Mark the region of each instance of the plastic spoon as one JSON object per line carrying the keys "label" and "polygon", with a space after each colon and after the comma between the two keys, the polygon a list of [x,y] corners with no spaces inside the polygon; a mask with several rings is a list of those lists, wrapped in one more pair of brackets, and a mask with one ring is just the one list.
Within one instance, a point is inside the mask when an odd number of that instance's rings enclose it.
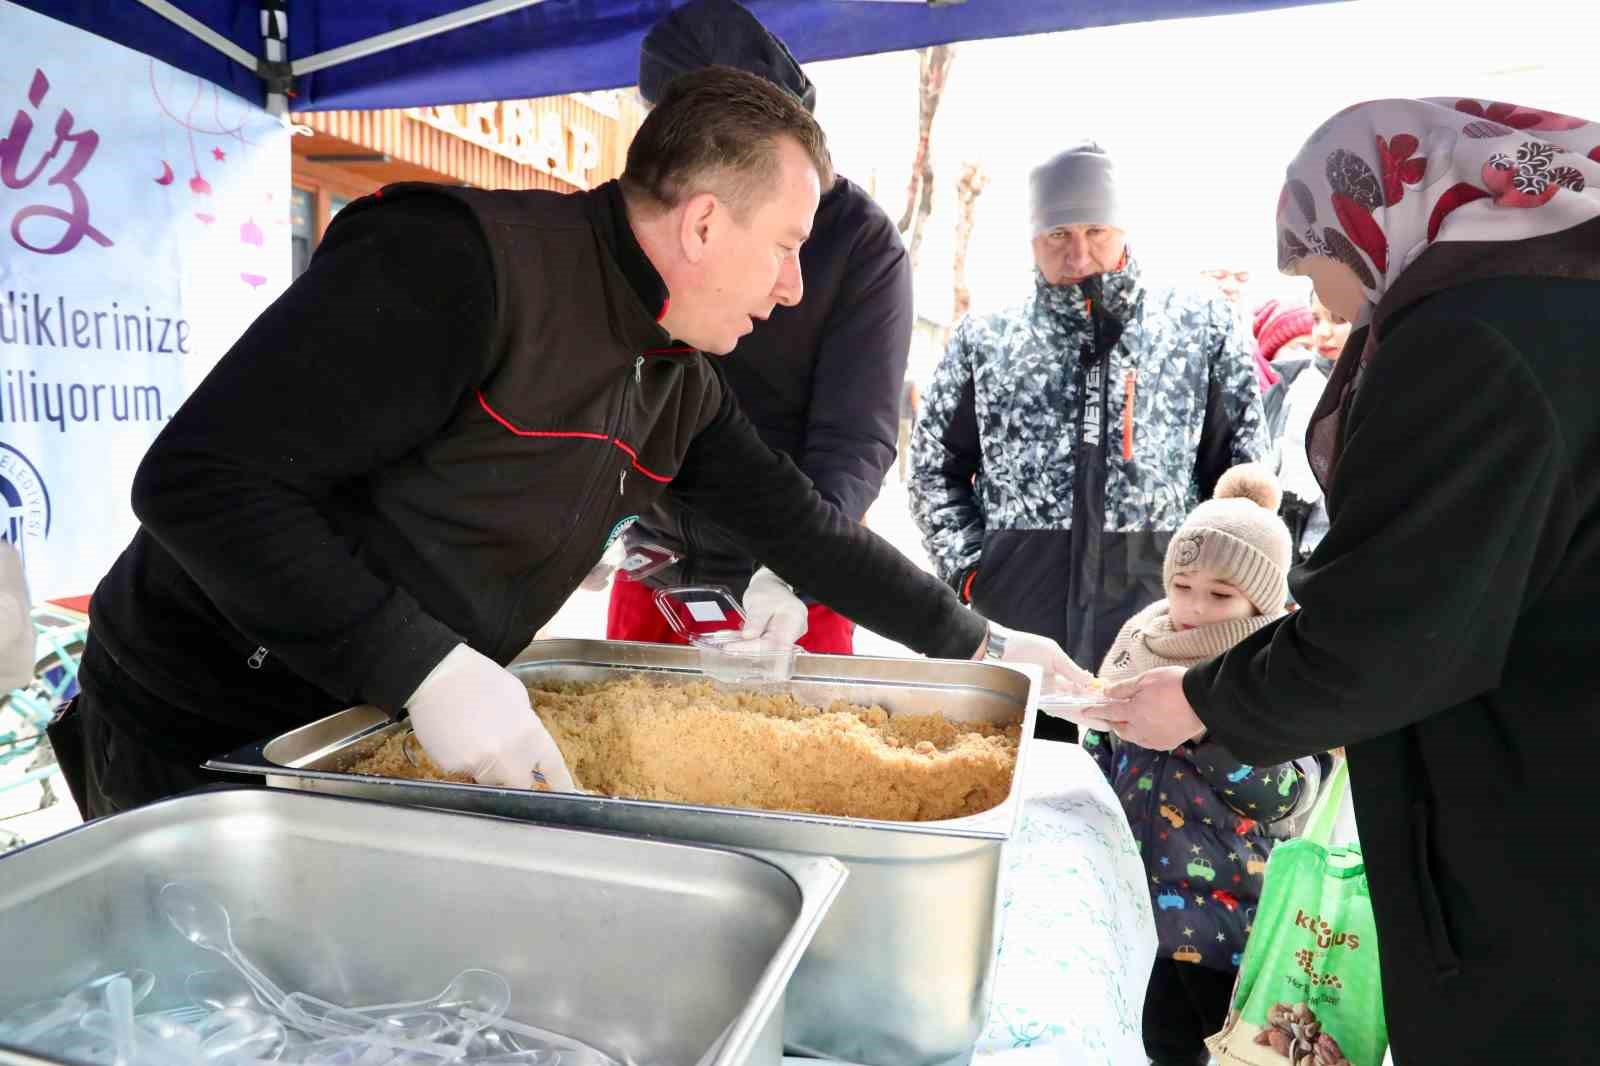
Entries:
{"label": "plastic spoon", "polygon": [[[476,1033],[500,1018],[509,1007],[511,994],[509,984],[501,975],[484,969],[469,969],[457,974],[440,993],[426,1000],[370,1005],[350,1009],[301,992],[289,994],[285,1006],[354,1035],[375,1034],[387,1044],[399,1041],[425,1053],[441,1054],[436,1048],[449,1048],[450,1057],[459,1057]],[[463,1020],[453,1025],[441,1012],[450,1011]],[[444,1022],[443,1029],[433,1029],[428,1020],[431,1016]],[[394,1024],[400,1018],[401,1032],[388,1032],[388,1023]],[[445,1043],[432,1043],[437,1038]]]}
{"label": "plastic spoon", "polygon": [[202,1020],[211,1013],[211,1007],[192,1005],[177,1007],[161,1011],[149,1012],[139,1015],[140,1020],[147,1019],[187,1026],[192,1023]]}
{"label": "plastic spoon", "polygon": [[466,1046],[467,1059],[474,1061],[483,1058],[502,1056],[526,1050],[511,1034],[491,1025],[476,1032]]}
{"label": "plastic spoon", "polygon": [[377,1045],[395,1051],[416,1053],[451,1060],[462,1057],[459,1047],[433,1039],[433,1034],[451,1029],[448,1020],[438,1015],[433,1016],[445,1023],[442,1029],[423,1018],[414,1029],[411,1024],[391,1024],[387,1018],[359,1012],[300,993],[293,993],[285,1001],[282,1011],[291,1023],[308,1032],[332,1039]]}
{"label": "plastic spoon", "polygon": [[[161,909],[178,933],[197,946],[221,955],[230,962],[249,984],[258,998],[292,1026],[325,1037],[344,1037],[358,1035],[368,1042],[401,1051],[418,1051],[444,1058],[459,1058],[459,1050],[443,1044],[407,1040],[371,1030],[373,1019],[362,1018],[360,1027],[351,1027],[314,1016],[305,1010],[300,999],[292,999],[239,950],[231,935],[231,923],[227,910],[220,904],[183,883],[173,882],[164,886],[159,893]],[[344,1010],[334,1005],[328,1005],[335,1011]]]}
{"label": "plastic spoon", "polygon": [[237,974],[218,971],[199,971],[189,975],[185,982],[185,992],[192,1003],[217,1011],[233,1008],[250,1008],[259,1002],[251,986]]}
{"label": "plastic spoon", "polygon": [[[141,1030],[166,1045],[179,1047],[189,1058],[199,1053],[200,1037],[190,1026],[166,1013],[140,1015],[135,1022]],[[201,1020],[206,1016],[201,1014],[195,1020]]]}
{"label": "plastic spoon", "polygon": [[78,990],[87,1001],[94,991],[106,988],[113,982],[119,980],[127,980],[130,985],[132,1007],[136,1007],[150,995],[156,984],[155,975],[149,970],[137,969],[115,972],[95,979],[85,984]]}
{"label": "plastic spoon", "polygon": [[411,1044],[425,1044],[443,1039],[455,1028],[449,1018],[439,1012],[416,1012],[386,1015],[369,1015],[327,1004],[318,1004],[307,1007],[300,1001],[306,1014],[327,1025],[341,1027],[353,1036],[372,1033],[388,1040],[399,1040]]}
{"label": "plastic spoon", "polygon": [[249,961],[238,948],[231,935],[231,924],[227,910],[222,905],[181,883],[174,882],[163,886],[159,895],[162,910],[177,931],[197,946],[223,956],[244,976],[268,1005],[279,1009],[286,997],[281,989]]}
{"label": "plastic spoon", "polygon": [[149,971],[136,969],[132,971],[120,971],[91,980],[61,998],[33,1003],[20,1008],[0,1021],[0,1034],[20,1045],[27,1045],[54,1029],[76,1025],[100,998],[105,987],[118,978],[130,980],[133,1002],[137,1003],[146,998],[154,988],[156,978]]}
{"label": "plastic spoon", "polygon": [[86,1004],[72,996],[31,1003],[17,1009],[0,1022],[0,1038],[21,1046],[29,1046],[56,1030],[76,1025],[88,1009]]}
{"label": "plastic spoon", "polygon": [[441,992],[425,1000],[380,1004],[346,1008],[298,991],[287,997],[298,1005],[307,1005],[360,1015],[377,1015],[434,1011],[470,1010],[486,1015],[501,1016],[509,1007],[511,994],[508,982],[499,974],[489,970],[473,968],[462,971],[453,977]]}
{"label": "plastic spoon", "polygon": [[397,1035],[404,1039],[414,1041],[427,1041],[441,1038],[452,1029],[452,1023],[443,1013],[431,1012],[422,1012],[385,1015],[379,1019],[385,1031],[394,1030],[390,1035]]}
{"label": "plastic spoon", "polygon": [[458,974],[439,995],[437,1010],[453,1011],[459,1020],[459,1032],[455,1034],[454,1045],[464,1051],[479,1031],[498,1022],[510,1006],[511,994],[509,983],[499,974],[483,969],[467,969]]}
{"label": "plastic spoon", "polygon": [[[536,1042],[542,1046],[523,1049],[529,1051],[552,1050],[560,1052],[563,1064],[602,1066],[621,1066],[618,1060],[574,1038],[552,1031],[502,1018],[492,1023],[499,1030]],[[463,1010],[463,1014],[472,1015],[471,1010]]]}
{"label": "plastic spoon", "polygon": [[210,1059],[231,1059],[240,1056],[269,1060],[276,1059],[283,1049],[287,1035],[283,1024],[275,1018],[244,1008],[230,1007],[214,1015],[199,1030],[202,1039],[200,1053]]}
{"label": "plastic spoon", "polygon": [[119,976],[110,981],[105,988],[105,998],[111,1021],[112,1037],[115,1047],[118,1066],[132,1063],[135,1056],[135,1032],[133,1008],[133,984],[126,976]]}
{"label": "plastic spoon", "polygon": [[199,1057],[199,1039],[191,1029],[147,1016],[137,1018],[131,1034],[121,1033],[114,1012],[108,1009],[96,1009],[86,1013],[80,1021],[81,1028],[95,1039],[84,1045],[78,1056],[100,1062],[125,1065],[132,1062],[159,1063],[163,1066],[203,1066],[204,1060]]}

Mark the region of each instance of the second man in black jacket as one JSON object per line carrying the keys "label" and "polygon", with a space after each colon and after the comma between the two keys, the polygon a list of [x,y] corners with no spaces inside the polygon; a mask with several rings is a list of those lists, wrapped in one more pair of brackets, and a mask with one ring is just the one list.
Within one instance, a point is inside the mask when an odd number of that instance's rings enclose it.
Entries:
{"label": "second man in black jacket", "polygon": [[[724,372],[739,405],[765,444],[789,455],[823,498],[858,523],[872,504],[895,457],[901,389],[914,319],[910,261],[893,223],[866,191],[840,176],[822,193],[811,236],[799,254],[806,294],[800,305],[779,307],[742,340]],[[652,602],[653,590],[663,584],[714,583],[729,586],[752,614],[776,609],[803,646],[814,652],[848,654],[853,650],[853,623],[821,603],[796,599],[770,571],[758,572],[760,564],[725,527],[689,507],[671,490],[625,534],[630,547],[653,542],[683,557],[675,566],[652,575],[648,584],[618,579],[613,586],[607,633],[613,639],[677,641]],[[741,69],[785,89],[810,110],[816,90],[781,41],[735,0],[694,0],[658,21],[641,44],[639,89],[647,101],[658,102],[672,78],[713,64]]]}

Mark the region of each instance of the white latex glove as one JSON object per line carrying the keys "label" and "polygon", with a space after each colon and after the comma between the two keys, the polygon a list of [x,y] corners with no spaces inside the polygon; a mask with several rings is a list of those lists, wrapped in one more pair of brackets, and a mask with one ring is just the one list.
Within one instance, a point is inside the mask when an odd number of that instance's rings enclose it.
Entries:
{"label": "white latex glove", "polygon": [[[1069,694],[1084,694],[1096,691],[1094,676],[1076,664],[1053,639],[1039,635],[1007,629],[991,623],[991,630],[1004,636],[1006,643],[1000,661],[1004,663],[1028,663],[1038,666],[1042,673],[1042,695]],[[1044,707],[1045,712],[1060,717],[1066,716]],[[986,641],[977,658],[981,658],[988,645]]]}
{"label": "white latex glove", "polygon": [[809,621],[808,608],[794,593],[789,585],[768,568],[762,567],[753,575],[742,602],[746,620],[741,634],[742,640],[728,646],[737,650],[774,650],[794,645],[807,632]]}
{"label": "white latex glove", "polygon": [[463,643],[456,646],[430,673],[406,702],[414,731],[427,754],[444,771],[470,773],[478,783],[520,788],[535,788],[534,769],[540,770],[551,791],[578,792],[557,745],[533,710],[527,688],[509,672]]}

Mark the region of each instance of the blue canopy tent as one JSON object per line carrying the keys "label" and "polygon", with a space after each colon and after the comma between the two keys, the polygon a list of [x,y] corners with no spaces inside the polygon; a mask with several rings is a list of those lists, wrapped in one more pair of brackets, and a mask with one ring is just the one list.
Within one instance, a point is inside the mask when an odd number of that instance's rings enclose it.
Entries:
{"label": "blue canopy tent", "polygon": [[[679,0],[389,0],[380,4],[328,0],[18,0],[21,5],[142,52],[276,110],[372,109],[533,97],[630,85],[635,81],[638,43],[648,26]],[[759,17],[786,41],[801,61],[823,60],[959,41],[1029,34],[1160,19],[1261,11],[1322,0],[747,0]]]}

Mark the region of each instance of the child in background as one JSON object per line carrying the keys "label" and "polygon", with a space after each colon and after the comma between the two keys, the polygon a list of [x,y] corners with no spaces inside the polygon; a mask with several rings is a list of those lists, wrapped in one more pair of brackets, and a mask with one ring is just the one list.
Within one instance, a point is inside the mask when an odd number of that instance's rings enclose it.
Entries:
{"label": "child in background", "polygon": [[[1145,1001],[1143,1031],[1146,1052],[1157,1066],[1192,1066],[1209,1060],[1202,1040],[1222,1027],[1273,841],[1269,826],[1284,825],[1311,808],[1326,766],[1315,757],[1263,768],[1242,764],[1215,742],[1202,737],[1171,752],[1151,751],[1091,730],[1082,742],[1107,774],[1122,801],[1148,872],[1160,946]],[[1120,681],[1161,666],[1190,666],[1216,657],[1285,613],[1290,534],[1277,512],[1281,493],[1266,467],[1248,464],[1231,469],[1219,480],[1213,499],[1198,506],[1169,543],[1163,572],[1167,598],[1136,614],[1121,630],[1098,675],[1106,681]]]}
{"label": "child in background", "polygon": [[1304,562],[1320,542],[1330,526],[1322,487],[1313,474],[1305,446],[1306,432],[1336,362],[1352,330],[1352,324],[1330,310],[1312,295],[1309,303],[1310,349],[1279,353],[1272,367],[1282,380],[1264,392],[1263,400],[1284,502],[1280,509],[1291,532],[1292,566]]}

